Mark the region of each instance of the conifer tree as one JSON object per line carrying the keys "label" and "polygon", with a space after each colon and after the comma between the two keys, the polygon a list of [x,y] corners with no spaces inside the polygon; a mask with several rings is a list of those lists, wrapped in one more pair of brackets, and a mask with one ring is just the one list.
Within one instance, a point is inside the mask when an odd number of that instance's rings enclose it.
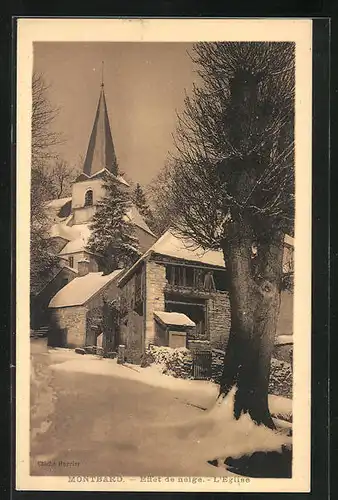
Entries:
{"label": "conifer tree", "polygon": [[107,274],[117,269],[127,267],[133,264],[141,254],[139,248],[138,241],[134,234],[134,229],[131,221],[127,215],[131,205],[131,200],[128,194],[116,181],[113,176],[107,174],[104,181],[105,195],[98,203],[97,209],[94,215],[90,226],[91,234],[87,245],[87,249],[96,255],[99,267]]}
{"label": "conifer tree", "polygon": [[151,229],[153,229],[154,223],[154,219],[152,211],[147,201],[147,197],[139,183],[137,183],[133,195],[133,201],[145,221]]}

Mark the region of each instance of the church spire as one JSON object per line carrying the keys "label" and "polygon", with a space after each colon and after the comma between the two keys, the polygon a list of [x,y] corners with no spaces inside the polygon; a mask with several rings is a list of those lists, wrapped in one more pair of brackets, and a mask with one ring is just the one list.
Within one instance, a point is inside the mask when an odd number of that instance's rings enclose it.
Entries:
{"label": "church spire", "polygon": [[101,89],[96,114],[83,167],[83,171],[87,176],[91,176],[104,169],[105,168],[117,176],[117,163],[113,141],[110,126],[106,102],[104,88],[103,61],[102,63],[102,70]]}

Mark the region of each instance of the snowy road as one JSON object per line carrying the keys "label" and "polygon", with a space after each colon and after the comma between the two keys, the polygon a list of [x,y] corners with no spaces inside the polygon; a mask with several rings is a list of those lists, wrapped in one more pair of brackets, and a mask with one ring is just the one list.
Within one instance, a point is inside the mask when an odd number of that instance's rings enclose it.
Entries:
{"label": "snowy road", "polygon": [[[31,473],[35,475],[135,475],[189,475],[191,457],[182,455],[182,436],[168,432],[167,425],[191,419],[200,414],[201,410],[178,401],[171,392],[131,380],[87,373],[50,370],[50,364],[63,363],[75,358],[73,353],[56,351],[47,353],[42,346],[41,353],[37,340],[32,357],[35,375],[32,384],[32,401],[34,405],[32,418]],[[213,469],[201,461],[201,469]],[[194,476],[202,471],[194,470]],[[37,428],[42,432],[38,435]],[[66,466],[67,461],[72,465]]]}
{"label": "snowy road", "polygon": [[[231,474],[225,469],[214,467],[207,462],[217,457],[233,455],[257,448],[257,442],[262,449],[278,449],[285,440],[284,436],[276,435],[266,429],[252,428],[252,422],[241,421],[237,422],[232,421],[227,408],[221,407],[210,413],[201,410],[187,403],[169,388],[153,386],[129,376],[114,376],[113,372],[105,373],[109,364],[89,356],[80,356],[71,351],[63,350],[48,350],[42,341],[32,341],[31,425],[31,475],[42,475],[177,476],[223,476]],[[116,367],[129,373],[130,367]],[[79,370],[79,362],[84,369]]]}

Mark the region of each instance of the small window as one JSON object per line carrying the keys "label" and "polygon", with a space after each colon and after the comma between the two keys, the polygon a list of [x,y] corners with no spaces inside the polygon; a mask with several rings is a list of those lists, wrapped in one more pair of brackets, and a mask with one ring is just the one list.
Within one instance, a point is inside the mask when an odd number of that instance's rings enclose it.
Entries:
{"label": "small window", "polygon": [[74,257],[69,257],[68,262],[69,260],[69,267],[73,268],[74,266]]}
{"label": "small window", "polygon": [[194,283],[194,268],[190,267],[187,267],[186,270],[186,285],[189,287],[193,287]]}
{"label": "small window", "polygon": [[89,206],[93,205],[93,192],[92,190],[88,190],[85,195],[85,206]]}
{"label": "small window", "polygon": [[166,268],[166,278],[169,284],[174,285],[175,281],[175,267],[172,265],[167,265]]}

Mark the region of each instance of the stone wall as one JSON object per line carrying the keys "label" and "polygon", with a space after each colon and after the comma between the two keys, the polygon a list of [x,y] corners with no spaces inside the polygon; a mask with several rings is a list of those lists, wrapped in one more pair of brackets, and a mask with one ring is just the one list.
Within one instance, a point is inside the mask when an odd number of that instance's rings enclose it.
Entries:
{"label": "stone wall", "polygon": [[229,336],[231,323],[230,308],[229,296],[227,292],[218,292],[212,294],[211,298],[208,301],[207,309],[208,327],[210,334],[210,340],[211,348],[216,349],[224,349],[225,351]]}
{"label": "stone wall", "polygon": [[[51,318],[50,319],[50,343],[54,345],[65,345],[70,348],[81,347],[88,344],[93,345],[96,341],[96,334],[102,332],[95,332],[92,328],[93,324],[99,323],[102,318],[103,297],[109,300],[114,299],[117,295],[118,291],[116,282],[112,282],[90,299],[86,305],[50,309]],[[61,330],[67,329],[67,339],[61,339]]]}
{"label": "stone wall", "polygon": [[166,278],[165,265],[151,260],[146,262],[146,281],[147,285],[146,296],[146,301],[145,340],[146,347],[150,344],[154,343],[155,339],[155,330],[154,317],[153,315],[154,311],[164,311],[165,308],[164,291],[167,282]]}
{"label": "stone wall", "polygon": [[292,363],[293,355],[293,344],[291,343],[289,344],[276,344],[274,348],[273,357],[279,360],[289,362],[287,363]]}
{"label": "stone wall", "polygon": [[[225,350],[230,330],[230,306],[228,292],[218,292],[208,293],[204,292],[201,296],[206,297],[207,307],[207,327],[209,334],[210,343],[212,348],[221,348]],[[146,278],[147,282],[146,305],[146,346],[155,342],[155,328],[153,314],[154,311],[164,311],[165,307],[164,291],[168,284],[166,279],[165,266],[164,264],[149,260],[146,264]],[[185,290],[186,294],[189,290]]]}
{"label": "stone wall", "polygon": [[60,337],[59,340],[62,342],[58,342],[58,338],[61,334],[61,330],[66,329],[66,337],[64,340],[65,346],[73,348],[83,346],[85,343],[86,327],[86,319],[87,309],[82,306],[76,307],[68,307],[53,309],[51,311],[51,323],[49,339],[49,345],[59,345],[63,343]]}
{"label": "stone wall", "polygon": [[[144,319],[145,275],[145,265],[143,265],[119,290],[121,302],[120,334],[119,343],[125,345],[126,362],[140,364],[142,353],[144,349],[143,341],[144,337]],[[141,273],[141,300],[137,305],[135,302],[135,281],[138,273]]]}

